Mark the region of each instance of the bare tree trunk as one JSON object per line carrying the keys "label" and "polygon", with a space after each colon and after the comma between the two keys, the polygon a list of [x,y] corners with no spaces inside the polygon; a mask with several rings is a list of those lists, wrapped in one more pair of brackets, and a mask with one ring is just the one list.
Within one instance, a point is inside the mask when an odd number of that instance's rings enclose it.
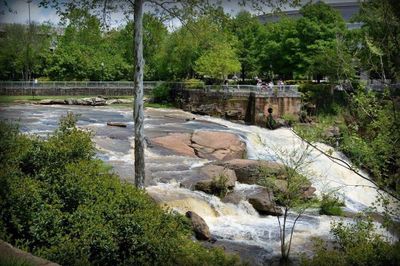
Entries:
{"label": "bare tree trunk", "polygon": [[135,49],[134,56],[135,65],[134,74],[134,110],[133,114],[134,118],[135,144],[135,185],[139,188],[144,188],[145,172],[144,149],[144,121],[143,98],[143,69],[144,65],[143,54],[143,40],[142,29],[143,7],[143,0],[135,0],[134,5],[134,45]]}

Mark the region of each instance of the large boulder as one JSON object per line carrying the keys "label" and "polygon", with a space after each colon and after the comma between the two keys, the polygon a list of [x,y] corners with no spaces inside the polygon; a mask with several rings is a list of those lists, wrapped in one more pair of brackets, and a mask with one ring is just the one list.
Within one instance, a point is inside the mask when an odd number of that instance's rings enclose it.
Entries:
{"label": "large boulder", "polygon": [[197,157],[212,160],[228,160],[238,158],[243,158],[245,154],[245,143],[239,139],[239,137],[231,133],[224,132],[204,131],[200,131],[192,134],[186,133],[174,133],[166,136],[154,138],[150,141],[154,144],[170,150],[176,153],[192,157]]}
{"label": "large boulder", "polygon": [[281,208],[277,206],[274,202],[274,200],[272,192],[265,188],[263,188],[257,192],[253,194],[248,196],[248,200],[249,202],[254,208],[256,210],[261,214],[277,216],[281,216],[282,212]]}
{"label": "large boulder", "polygon": [[203,158],[214,160],[227,160],[239,158],[243,158],[245,154],[245,150],[246,146],[244,142],[240,140],[238,136],[234,134],[226,132],[206,131],[198,131],[193,134],[191,139],[192,141],[192,146],[197,152],[198,157]]}
{"label": "large boulder", "polygon": [[193,211],[189,211],[184,215],[190,219],[192,226],[193,230],[195,234],[196,239],[201,240],[210,240],[211,236],[208,225],[206,223],[203,218],[198,215],[194,212]]}
{"label": "large boulder", "polygon": [[234,170],[238,181],[242,183],[249,184],[256,184],[262,175],[266,173],[273,175],[277,177],[282,177],[282,171],[283,167],[281,164],[273,162],[243,159],[234,159],[229,161],[221,162],[219,165],[223,166],[230,169]]}
{"label": "large boulder", "polygon": [[195,190],[203,191],[209,194],[213,194],[218,195],[225,194],[229,190],[230,190],[235,186],[236,178],[235,172],[229,169],[225,168],[221,166],[213,165],[207,165],[201,168],[200,172],[204,177],[200,180],[196,182],[194,186]]}
{"label": "large boulder", "polygon": [[191,157],[196,157],[196,155],[194,149],[190,146],[191,144],[191,134],[187,133],[173,133],[166,136],[160,137],[155,138],[151,139],[151,143],[173,151],[181,155],[183,155]]}

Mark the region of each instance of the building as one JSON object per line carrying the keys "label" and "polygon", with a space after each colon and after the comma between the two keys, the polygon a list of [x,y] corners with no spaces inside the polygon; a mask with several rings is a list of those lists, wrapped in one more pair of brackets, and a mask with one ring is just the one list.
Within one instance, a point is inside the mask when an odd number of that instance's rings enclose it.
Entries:
{"label": "building", "polygon": [[[350,22],[351,17],[358,13],[360,8],[360,4],[359,1],[355,1],[345,2],[341,1],[333,2],[329,2],[321,1],[336,9],[340,13],[347,24],[348,29],[353,29],[360,28],[362,24],[360,23],[356,23]],[[295,19],[299,18],[303,15],[300,14],[300,8],[296,9],[290,10],[285,10],[281,11],[281,14],[268,14],[259,16],[260,21],[263,23],[274,22],[279,20],[282,15]]]}

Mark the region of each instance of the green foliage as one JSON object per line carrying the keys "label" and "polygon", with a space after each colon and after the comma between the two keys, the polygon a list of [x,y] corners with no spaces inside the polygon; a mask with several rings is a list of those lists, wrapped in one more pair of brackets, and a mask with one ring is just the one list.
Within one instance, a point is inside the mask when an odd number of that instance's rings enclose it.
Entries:
{"label": "green foliage", "polygon": [[343,215],[343,211],[342,211],[341,207],[345,206],[344,201],[340,199],[337,195],[323,194],[322,197],[320,204],[320,211],[319,213],[324,215],[341,216]]}
{"label": "green foliage", "polygon": [[339,107],[346,106],[348,102],[347,99],[348,99],[347,95],[345,91],[341,91],[335,90],[335,84],[303,84],[299,86],[299,91],[303,93],[302,98],[303,102],[315,104],[317,114],[327,114],[336,115]]}
{"label": "green foliage", "polygon": [[2,152],[0,158],[0,226],[0,237],[21,248],[40,256],[64,265],[234,265],[238,262],[235,257],[225,256],[221,250],[208,250],[190,240],[191,231],[187,220],[182,216],[163,211],[144,191],[122,182],[99,160],[94,158],[94,146],[90,138],[90,133],[75,128],[76,117],[69,113],[60,123],[59,128],[46,140],[35,137],[29,137],[18,132],[17,128],[4,122],[0,122],[0,145]]}
{"label": "green foliage", "polygon": [[167,83],[162,83],[158,85],[153,89],[152,90],[152,98],[155,104],[156,103],[165,103],[170,102],[171,98],[170,94],[171,90],[170,85]]}
{"label": "green foliage", "polygon": [[236,57],[235,50],[227,43],[221,43],[214,46],[208,51],[203,54],[195,63],[195,71],[202,75],[220,79],[220,80],[224,80],[228,74],[238,72],[240,69],[240,63]]}
{"label": "green foliage", "polygon": [[358,53],[364,69],[368,71],[375,77],[379,79],[387,78],[395,81],[400,79],[399,52],[397,48],[400,41],[400,16],[398,11],[400,8],[399,2],[391,0],[370,0],[361,2],[359,14],[353,20],[364,24],[362,28],[353,36],[357,44],[353,45],[353,50]]}
{"label": "green foliage", "polygon": [[214,177],[212,185],[212,188],[215,194],[222,198],[226,196],[226,195],[229,191],[228,186],[227,188],[228,177],[224,175],[222,175]]}
{"label": "green foliage", "polygon": [[252,16],[248,11],[242,11],[237,14],[235,18],[231,19],[230,23],[229,28],[233,33],[237,37],[238,41],[236,45],[237,55],[238,53],[238,59],[241,65],[241,70],[242,80],[244,80],[248,77],[252,78],[257,75],[258,70],[257,59],[258,54],[257,47],[257,39],[261,32],[262,27],[261,24],[256,16]]}
{"label": "green foliage", "polygon": [[53,36],[49,25],[44,24],[40,25],[33,24],[29,27],[18,24],[4,24],[3,27],[7,34],[4,37],[0,38],[0,80],[25,80],[42,75],[45,67],[45,60],[50,53],[50,46]]}
{"label": "green foliage", "polygon": [[285,114],[281,117],[285,120],[289,126],[293,126],[295,123],[299,121],[299,119],[298,115],[290,114]]}
{"label": "green foliage", "polygon": [[194,78],[192,79],[184,80],[184,87],[187,89],[204,89],[205,83],[202,81],[198,79],[194,79]]}
{"label": "green foliage", "polygon": [[[305,92],[308,101],[317,103],[317,110],[316,124],[312,125],[296,125],[295,130],[303,137],[310,141],[322,141],[332,145],[338,145],[338,148],[347,155],[355,166],[367,170],[373,177],[381,187],[389,189],[399,194],[399,168],[400,160],[398,152],[400,148],[398,140],[399,136],[400,121],[397,116],[399,105],[395,95],[391,92],[387,91],[380,93],[365,90],[360,88],[356,90],[354,94],[345,97],[343,101],[339,97],[328,100],[324,99],[324,95],[329,95],[328,91],[309,90]],[[338,127],[340,130],[340,136],[334,138],[327,136],[326,131],[333,127]],[[317,88],[321,86],[308,86],[302,88]]]}
{"label": "green foliage", "polygon": [[400,244],[398,241],[392,244],[386,241],[376,232],[371,219],[363,217],[357,217],[354,223],[346,224],[342,221],[333,223],[331,231],[335,240],[334,247],[335,248],[329,247],[320,240],[316,241],[314,258],[309,259],[304,259],[302,263],[304,265],[397,265],[400,258]]}

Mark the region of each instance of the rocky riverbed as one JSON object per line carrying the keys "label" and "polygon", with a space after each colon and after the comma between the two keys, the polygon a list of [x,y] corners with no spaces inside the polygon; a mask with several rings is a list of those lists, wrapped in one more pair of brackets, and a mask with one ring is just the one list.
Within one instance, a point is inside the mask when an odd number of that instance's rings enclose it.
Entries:
{"label": "rocky riverbed", "polygon": [[[231,251],[239,252],[242,258],[250,260],[251,264],[260,265],[279,255],[279,232],[274,202],[267,200],[273,198],[273,192],[257,184],[260,167],[268,168],[279,178],[282,158],[288,160],[298,151],[303,151],[307,149],[299,138],[288,129],[280,129],[272,131],[252,126],[239,125],[221,119],[199,116],[173,109],[153,109],[149,108],[145,110],[146,158],[146,191],[159,203],[183,214],[194,212],[207,224],[210,236],[214,241],[208,245],[220,245]],[[19,122],[22,131],[44,137],[55,129],[60,117],[70,111],[79,115],[78,127],[91,131],[98,151],[97,156],[110,164],[123,180],[133,183],[133,132],[132,111],[128,109],[114,109],[103,106],[36,105],[25,104],[2,107],[0,118]],[[362,179],[353,172],[334,162],[316,150],[311,148],[306,155],[311,160],[305,173],[313,183],[303,189],[304,197],[310,197],[329,189],[341,189],[349,213],[361,210],[371,205],[377,193],[367,180]],[[330,222],[338,218],[318,215],[318,210],[311,210],[298,220],[293,243],[293,253],[302,252],[309,253],[312,245],[311,237],[329,238]],[[222,200],[215,189],[215,182],[218,175],[227,177],[225,184],[230,191]],[[277,178],[283,190],[285,186],[284,180]],[[333,152],[334,155],[346,160],[340,153]],[[329,150],[328,146],[320,145],[320,149]],[[293,215],[289,215],[289,225],[293,220]]]}

